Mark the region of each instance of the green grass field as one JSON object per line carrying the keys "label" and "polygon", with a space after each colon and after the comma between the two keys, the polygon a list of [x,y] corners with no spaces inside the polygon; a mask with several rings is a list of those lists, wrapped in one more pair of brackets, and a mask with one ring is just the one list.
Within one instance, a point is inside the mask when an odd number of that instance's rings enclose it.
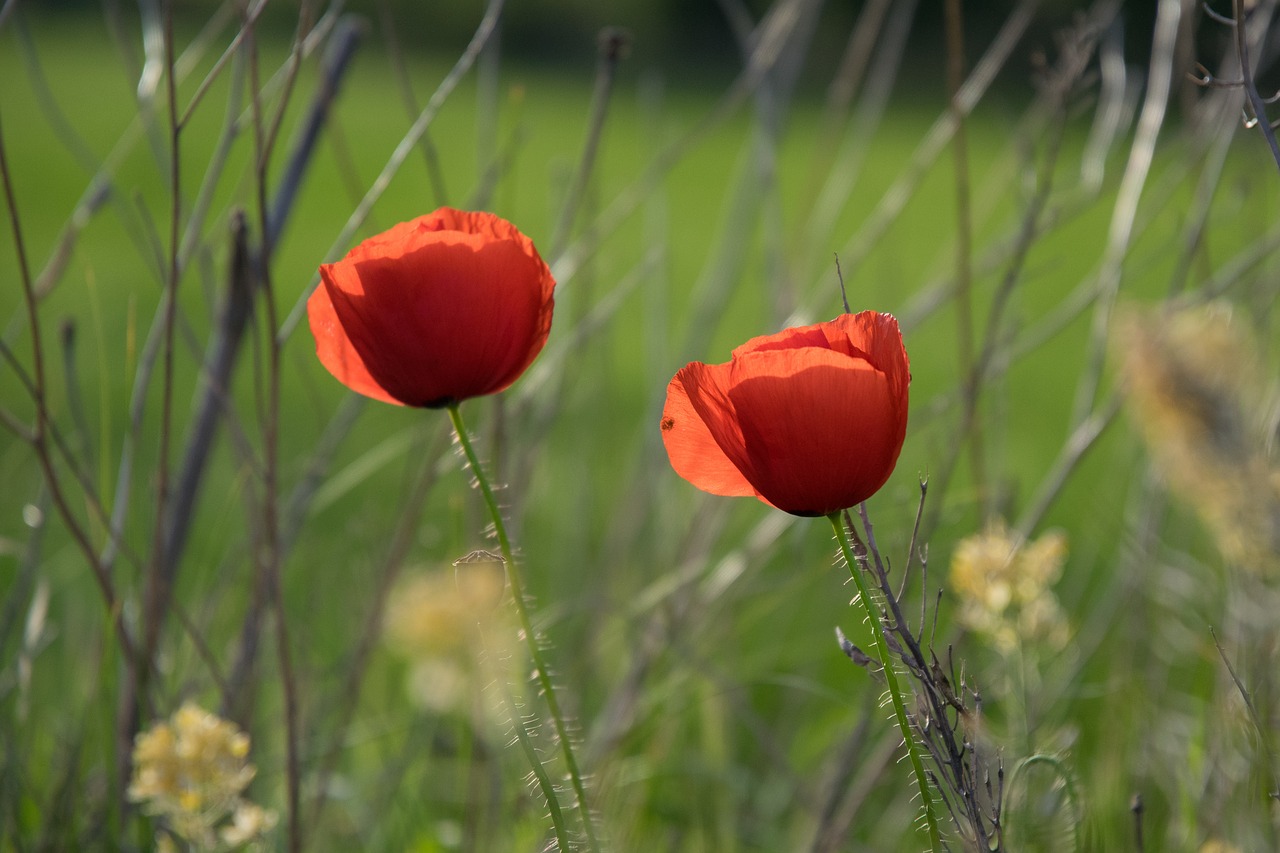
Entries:
{"label": "green grass field", "polygon": [[[581,200],[569,199],[589,137],[594,69],[513,67],[491,48],[446,99],[419,143],[351,235],[343,229],[457,56],[411,54],[371,25],[337,94],[269,263],[269,296],[258,295],[206,464],[167,606],[148,608],[186,449],[207,389],[202,370],[227,286],[234,212],[244,210],[253,247],[261,246],[260,196],[274,198],[320,82],[320,49],[305,53],[290,80],[288,40],[245,41],[215,70],[239,26],[178,31],[180,114],[177,223],[182,274],[169,273],[174,215],[166,62],[153,101],[138,100],[143,41],[138,20],[47,19],[20,12],[0,21],[0,131],[12,200],[0,249],[0,416],[0,850],[203,848],[128,789],[132,737],[192,701],[243,728],[258,773],[243,795],[279,818],[257,843],[271,850],[555,850],[549,814],[501,699],[516,696],[579,846],[588,850],[548,710],[501,607],[486,651],[452,628],[447,591],[415,622],[413,584],[490,543],[486,510],[451,444],[447,416],[357,399],[318,363],[301,306],[319,267],[367,236],[444,204],[496,211],[533,238],[559,279],[549,345],[510,391],[462,406],[505,508],[535,620],[583,769],[600,847],[620,851],[924,850],[920,803],[879,678],[841,654],[834,628],[870,649],[870,634],[825,522],[700,492],[670,470],[657,426],[668,381],[688,361],[722,362],[746,339],[841,313],[837,254],[851,307],[897,314],[914,374],[908,437],[893,477],[867,505],[896,586],[909,549],[924,478],[930,487],[903,608],[963,695],[954,723],[984,767],[1002,766],[1002,850],[1260,850],[1276,848],[1277,581],[1280,528],[1274,306],[1277,287],[1274,168],[1263,136],[1239,127],[1240,91],[1187,84],[1181,54],[1154,72],[1173,80],[1166,113],[1135,64],[1116,90],[1103,17],[1058,44],[1016,43],[1016,58],[1044,49],[1048,69],[1037,90],[1005,65],[965,122],[969,237],[958,224],[955,137],[936,135],[947,114],[944,57],[909,57],[910,76],[895,82],[893,55],[876,54],[851,103],[830,107],[821,91],[779,89],[776,73],[732,102],[732,86],[690,85],[639,58],[621,62]],[[1060,576],[1014,602],[949,577],[962,544],[1000,519],[1026,547],[1060,533],[1067,548]],[[1053,602],[1056,633],[1014,620],[996,637],[961,614],[991,600],[995,621]],[[255,114],[262,129],[282,116],[264,178],[254,167]],[[172,361],[163,359],[163,293],[176,282]],[[144,661],[123,648],[159,617],[157,641]],[[950,849],[969,849],[964,826],[937,809]],[[1232,53],[1199,60],[1231,80]],[[920,678],[898,666],[914,714]],[[16,213],[29,274],[24,276],[9,224]],[[78,219],[76,209],[97,179],[107,188]],[[991,571],[1037,568],[1010,555]]]}

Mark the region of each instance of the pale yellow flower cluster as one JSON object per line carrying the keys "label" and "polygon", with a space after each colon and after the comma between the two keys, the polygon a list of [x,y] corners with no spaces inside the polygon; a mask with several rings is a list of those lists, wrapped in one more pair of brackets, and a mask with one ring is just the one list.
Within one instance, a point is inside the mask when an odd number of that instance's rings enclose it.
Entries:
{"label": "pale yellow flower cluster", "polygon": [[1060,649],[1070,637],[1067,621],[1051,588],[1061,575],[1067,552],[1065,535],[1050,532],[1033,542],[1019,541],[1002,522],[994,522],[984,532],[961,540],[953,554],[950,573],[951,587],[960,600],[959,618],[964,626],[984,636],[1003,654],[1033,644]]}
{"label": "pale yellow flower cluster", "polygon": [[1199,849],[1199,853],[1240,853],[1240,849],[1234,845],[1218,839],[1211,839],[1202,844]]}
{"label": "pale yellow flower cluster", "polygon": [[1157,468],[1173,494],[1194,509],[1228,562],[1259,574],[1273,576],[1280,573],[1280,468],[1270,458],[1268,440],[1275,427],[1274,389],[1269,389],[1249,330],[1226,305],[1220,303],[1172,312],[1131,310],[1120,317],[1112,344],[1120,360],[1132,416],[1149,449]]}
{"label": "pale yellow flower cluster", "polygon": [[478,700],[485,687],[496,678],[510,679],[518,652],[514,642],[516,634],[507,608],[503,607],[505,592],[505,573],[501,558],[476,551],[479,556],[467,559],[447,570],[414,575],[401,584],[393,595],[386,614],[386,638],[389,646],[410,662],[409,691],[412,701],[433,712],[470,711],[486,706]]}
{"label": "pale yellow flower cluster", "polygon": [[[188,701],[165,722],[159,722],[136,737],[133,756],[134,772],[129,791],[130,800],[142,803],[147,812],[163,819],[165,829],[198,850],[234,849],[259,839],[275,825],[277,815],[243,799],[241,795],[257,771],[248,761],[250,738],[231,723]],[[230,823],[219,826],[229,817]]]}

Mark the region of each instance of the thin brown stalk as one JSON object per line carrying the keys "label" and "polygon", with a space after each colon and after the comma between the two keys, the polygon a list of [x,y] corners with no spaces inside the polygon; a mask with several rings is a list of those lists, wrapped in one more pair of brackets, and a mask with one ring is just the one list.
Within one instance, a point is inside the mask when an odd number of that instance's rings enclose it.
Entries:
{"label": "thin brown stalk", "polygon": [[154,652],[160,619],[154,604],[161,594],[160,585],[167,573],[163,565],[165,551],[164,538],[169,507],[169,455],[172,427],[174,356],[177,307],[177,291],[180,274],[179,251],[182,215],[181,170],[181,126],[177,112],[177,85],[174,73],[174,57],[173,6],[169,1],[162,11],[165,43],[165,87],[168,106],[169,179],[170,205],[168,253],[163,292],[163,340],[161,354],[161,401],[158,455],[156,482],[154,540],[151,562],[147,569],[148,587],[144,612],[145,627],[143,653],[148,659]]}
{"label": "thin brown stalk", "polygon": [[845,49],[833,78],[828,86],[824,105],[823,136],[827,138],[827,144],[819,147],[828,148],[836,129],[844,123],[854,97],[861,86],[873,55],[873,48],[882,29],[891,4],[890,0],[873,0],[863,7],[849,36]]}
{"label": "thin brown stalk", "polygon": [[[46,388],[43,343],[37,300],[26,252],[15,193],[2,131],[0,127],[0,180],[3,184],[18,264],[27,324],[32,340],[33,363],[31,393],[35,410],[35,423],[31,430],[31,443],[53,501],[64,523],[85,556],[99,588],[123,657],[127,661],[126,672],[132,672],[135,656],[135,646],[123,619],[123,609],[120,605],[110,573],[98,557],[91,538],[77,518],[61,485],[48,444],[51,423],[46,406]],[[116,760],[116,782],[127,780],[129,771],[128,746],[117,741]],[[123,797],[124,784],[118,784],[119,797]]]}
{"label": "thin brown stalk", "polygon": [[[220,75],[226,65],[237,53],[248,28],[242,26],[198,86],[178,121],[179,126],[185,126],[202,100],[205,95]],[[246,12],[246,21],[255,22],[267,4],[267,0],[259,0]]]}
{"label": "thin brown stalk", "polygon": [[[395,175],[431,125],[442,106],[474,64],[477,57],[496,29],[506,0],[489,0],[485,14],[467,47],[436,90],[418,118],[397,145],[380,173],[366,192],[328,252],[326,258],[336,257],[345,251],[355,234],[364,223],[373,206],[386,190]],[[318,273],[309,287],[302,292],[279,328],[276,338],[282,343],[286,341],[305,313],[306,302],[318,281]]]}
{"label": "thin brown stalk", "polygon": [[132,655],[133,643],[124,623],[113,581],[96,554],[96,550],[88,533],[78,520],[62,488],[48,444],[52,427],[45,399],[46,389],[43,341],[37,301],[30,272],[14,189],[2,132],[0,132],[0,178],[4,186],[6,206],[9,214],[33,353],[31,393],[35,410],[33,427],[27,429],[18,422],[12,426],[28,434],[52,497],[61,517],[84,554],[99,586],[106,610],[110,615],[122,652],[128,657]]}
{"label": "thin brown stalk", "polygon": [[[903,576],[895,597],[901,600],[909,580],[913,563],[916,559],[921,535],[921,529],[928,490],[928,479],[920,479],[919,484],[920,496],[903,567]],[[927,592],[927,554],[926,549],[919,552],[919,561],[921,565],[921,590]],[[927,595],[921,595],[921,622],[918,631],[922,637],[927,619]]]}
{"label": "thin brown stalk", "polygon": [[1258,91],[1250,63],[1247,27],[1245,23],[1245,0],[1234,0],[1233,4],[1235,24],[1234,29],[1244,90],[1256,124],[1260,129],[1266,140],[1278,168],[1280,168],[1280,147],[1266,111],[1266,103]]}
{"label": "thin brown stalk", "polygon": [[[350,393],[335,413],[303,469],[303,474],[291,492],[282,512],[279,545],[282,552],[287,552],[297,538],[326,472],[341,444],[366,406],[368,398]],[[223,715],[244,724],[251,715],[256,672],[263,625],[270,593],[261,575],[254,579],[255,586],[249,597],[248,611],[243,618],[236,647],[235,659],[228,677],[228,688],[223,697]]]}
{"label": "thin brown stalk", "polygon": [[1272,742],[1271,728],[1259,713],[1253,697],[1237,673],[1214,630],[1210,628],[1210,634],[1232,681],[1244,702],[1261,747],[1267,775],[1270,785],[1270,797],[1274,800],[1280,797],[1280,779],[1276,775],[1276,767]]}
{"label": "thin brown stalk", "polygon": [[306,172],[312,161],[322,130],[333,136],[336,130],[330,120],[333,104],[361,40],[363,28],[356,19],[343,18],[335,25],[322,62],[320,83],[309,104],[306,117],[294,140],[291,153],[283,168],[270,209],[266,228],[267,240],[261,253],[268,264],[293,209]]}
{"label": "thin brown stalk", "polygon": [[188,214],[184,235],[179,254],[181,268],[186,270],[194,253],[203,246],[206,221],[235,144],[241,134],[237,117],[241,111],[245,87],[244,83],[245,65],[242,51],[234,64],[227,84],[228,92],[223,124],[215,149],[209,157],[204,174]]}
{"label": "thin brown stalk", "polygon": [[1021,515],[1015,527],[1021,537],[1027,537],[1040,523],[1076,468],[1087,453],[1095,444],[1107,427],[1113,423],[1120,410],[1123,400],[1119,393],[1113,391],[1109,399],[1101,403],[1096,411],[1073,428],[1025,511]]}
{"label": "thin brown stalk", "polygon": [[598,46],[599,55],[585,143],[550,243],[549,257],[556,258],[562,253],[572,233],[573,227],[581,208],[593,171],[610,104],[618,66],[629,48],[629,36],[624,30],[607,28],[599,33]]}
{"label": "thin brown stalk", "polygon": [[[853,554],[861,569],[873,577],[887,611],[881,610],[883,627],[898,660],[905,665],[916,686],[917,706],[911,722],[914,733],[928,750],[939,773],[930,773],[932,788],[938,792],[962,837],[985,850],[1003,850],[1003,832],[1000,820],[1004,770],[997,761],[994,783],[990,769],[976,750],[971,730],[977,728],[976,712],[968,707],[963,673],[958,679],[948,653],[944,668],[931,646],[926,657],[920,638],[913,633],[890,582],[888,570],[875,539],[875,534],[864,502],[857,509],[866,539],[860,539],[849,513],[845,511],[842,523],[854,540]],[[921,502],[926,494],[922,485]]]}
{"label": "thin brown stalk", "polygon": [[[1103,162],[1120,127],[1127,126],[1128,100],[1124,95],[1123,72],[1118,76],[1104,73],[1103,102],[1097,109],[1106,115],[1095,117],[1080,180],[1060,193],[1061,199],[1047,209],[1043,219],[1046,233],[1050,228],[1064,228],[1092,216],[1104,173]],[[1018,195],[1025,172],[1026,153],[1032,140],[1043,136],[1049,124],[1057,122],[1055,99],[1041,96],[1032,102],[1010,137],[1011,143],[1007,150],[995,155],[996,168],[980,182],[983,198],[974,207],[988,210],[1001,203],[1000,199]],[[925,320],[950,303],[954,288],[951,274],[947,270],[919,288],[899,311],[898,316],[905,332],[922,324]],[[1074,42],[1064,54],[1080,55],[1081,47],[1095,44],[1100,33],[1109,32],[1118,13],[1119,0],[1097,0],[1074,29]],[[980,277],[997,274],[1018,249],[1017,238],[1011,235],[1007,240],[994,242],[975,261],[975,274]],[[1102,60],[1104,70],[1123,60],[1105,54]],[[1080,300],[1084,307],[1075,304],[1072,320],[1093,298],[1087,294]],[[1060,329],[1069,319],[1054,323],[1055,331]],[[1051,77],[1047,89],[1052,90],[1058,87]],[[1119,50],[1113,45],[1103,43],[1107,51]],[[1087,63],[1083,73],[1088,74],[1093,66]],[[1141,223],[1135,235],[1141,234],[1145,223]],[[1118,94],[1109,92],[1113,88],[1121,90]]]}
{"label": "thin brown stalk", "polygon": [[269,128],[265,126],[260,95],[258,46],[253,22],[247,19],[241,24],[246,33],[252,96],[250,100],[254,146],[254,174],[261,249],[258,268],[266,325],[265,345],[267,378],[266,398],[260,405],[262,421],[262,526],[258,540],[256,568],[266,581],[276,634],[276,647],[284,709],[287,846],[290,853],[297,853],[303,848],[303,829],[300,806],[301,771],[299,751],[299,706],[283,587],[281,554],[279,544],[278,467],[280,391],[280,341],[276,338],[277,316],[270,264],[272,238],[267,197],[268,170],[279,121],[296,77],[303,37],[310,14],[310,3],[302,3],[299,26],[276,122]]}
{"label": "thin brown stalk", "polygon": [[966,424],[961,435],[967,438],[974,486],[985,517],[992,497],[987,490],[981,421],[972,414],[977,410],[980,379],[974,365],[973,279],[972,260],[973,225],[970,196],[969,161],[965,112],[958,101],[964,80],[966,61],[965,57],[962,0],[945,0],[945,23],[947,50],[947,79],[954,130],[952,141],[956,219],[955,293],[957,332],[957,368],[960,374]]}
{"label": "thin brown stalk", "polygon": [[660,151],[637,178],[614,198],[573,243],[569,244],[561,254],[552,260],[552,269],[561,288],[578,273],[596,252],[605,238],[612,234],[627,221],[642,202],[651,197],[653,190],[677,164],[713,130],[731,117],[756,90],[779,60],[781,49],[797,22],[795,15],[769,14],[758,28],[758,35],[743,69],[713,107],[685,134]]}
{"label": "thin brown stalk", "polygon": [[[1066,127],[1068,100],[1088,66],[1096,45],[1096,37],[1086,24],[1069,39],[1063,38],[1063,55],[1055,72],[1046,79],[1044,97],[1050,116],[1045,153],[1037,171],[1036,188],[1021,219],[1002,277],[990,304],[981,346],[958,393],[961,407],[960,434],[967,436],[979,421],[978,410],[986,385],[993,375],[996,359],[1009,336],[1004,323],[1005,312],[1019,283],[1023,280],[1026,262],[1032,248],[1045,231],[1051,194]],[[957,443],[930,477],[936,482],[935,495],[945,495],[964,448]],[[926,534],[936,528],[944,501],[934,500],[924,527]]]}
{"label": "thin brown stalk", "polygon": [[[307,36],[312,28],[312,2],[308,1],[301,4],[297,30],[289,57],[284,67],[284,74],[274,113],[261,139],[256,142],[259,158],[255,166],[255,174],[264,180],[259,182],[258,193],[263,216],[267,214],[265,177],[269,161],[275,150],[281,127],[301,68]],[[273,253],[275,236],[265,225],[271,220],[263,218],[264,235],[263,256],[269,258]],[[255,112],[253,121],[256,126],[263,122],[259,97],[259,88],[254,86],[254,99],[250,106]],[[336,76],[327,74],[323,78],[324,85],[329,86]],[[339,78],[349,52],[344,59],[339,61],[337,75]],[[242,27],[253,28],[254,21],[247,18]],[[322,99],[322,103],[328,104],[328,99]],[[255,129],[255,136],[262,131]]]}
{"label": "thin brown stalk", "polygon": [[242,336],[251,315],[254,289],[252,252],[243,212],[237,211],[232,216],[232,244],[225,301],[209,344],[205,361],[205,385],[183,454],[183,460],[174,490],[173,508],[165,534],[165,570],[168,574],[167,586],[171,589],[179,570],[206,466],[209,460],[217,426],[230,405],[229,395],[232,372],[236,362]]}
{"label": "thin brown stalk", "polygon": [[150,558],[145,570],[141,647],[131,666],[132,672],[121,695],[120,717],[117,721],[117,747],[121,772],[119,780],[122,792],[131,774],[133,738],[139,727],[141,715],[148,703],[150,680],[169,589],[169,572],[165,562],[165,534],[170,507],[169,461],[172,432],[174,377],[175,332],[177,322],[177,294],[180,276],[180,248],[182,213],[181,170],[181,126],[178,119],[177,90],[172,2],[166,2],[161,9],[164,64],[170,199],[168,245],[162,292],[161,394],[155,487],[153,539]]}
{"label": "thin brown stalk", "polygon": [[[893,9],[884,22],[866,19],[872,8],[869,3],[856,27],[868,27],[867,33],[856,33],[850,38],[870,54],[862,62],[869,64],[864,89],[856,109],[845,123],[847,127],[837,149],[823,156],[820,151],[814,159],[814,170],[809,179],[809,190],[802,197],[816,199],[800,230],[805,239],[804,258],[814,264],[827,255],[838,219],[846,209],[864,172],[864,167],[892,98],[894,84],[907,54],[908,39],[917,4],[916,0],[897,0],[889,4]],[[813,279],[815,268],[811,266],[802,274],[805,279]],[[836,119],[830,118],[832,128],[828,133],[835,133]]]}
{"label": "thin brown stalk", "polygon": [[1172,68],[1176,38],[1182,11],[1181,0],[1159,0],[1152,44],[1152,54],[1148,70],[1148,86],[1134,139],[1112,213],[1107,242],[1097,278],[1093,301],[1094,310],[1085,366],[1078,384],[1072,419],[1073,424],[1082,424],[1095,409],[1104,363],[1106,342],[1109,334],[1111,314],[1122,282],[1123,264],[1133,239],[1139,204],[1152,165],[1156,141],[1163,126],[1171,90]]}
{"label": "thin brown stalk", "polygon": [[[70,260],[80,234],[104,205],[111,202],[131,231],[137,215],[127,193],[117,193],[113,182],[115,173],[128,158],[141,137],[145,122],[140,110],[96,170],[64,225],[57,244],[35,280],[34,289],[38,300],[44,300],[58,283]],[[220,5],[199,35],[191,42],[177,59],[175,68],[179,83],[199,64],[224,25],[231,2]],[[122,43],[127,42],[132,46],[133,33],[124,34],[126,26],[117,13],[116,4],[107,3],[106,19],[113,38]],[[121,57],[128,78],[139,79],[139,70],[130,51],[122,48]],[[14,333],[14,328],[6,328],[5,337]]]}
{"label": "thin brown stalk", "polygon": [[[77,497],[83,502],[94,522],[100,523],[106,526],[109,516],[98,495],[92,478],[80,464],[75,451],[54,420],[46,416],[44,444],[45,450],[51,457],[51,464],[56,468],[59,462],[67,468],[67,472],[81,489],[82,494]],[[35,378],[27,371],[7,344],[0,340],[0,355],[33,401],[38,398],[43,399],[43,392],[37,394]],[[28,444],[34,445],[36,432],[15,414],[0,409],[0,421]],[[140,559],[112,530],[108,530],[109,542],[123,552],[134,565],[140,565]],[[92,562],[101,566],[106,574],[111,575],[111,564],[106,560],[95,558]],[[39,300],[38,294],[36,300],[38,309]]]}
{"label": "thin brown stalk", "polygon": [[[890,226],[913,198],[929,167],[937,160],[955,132],[957,114],[967,116],[985,94],[1032,22],[1039,0],[1021,0],[1010,13],[987,49],[958,91],[952,106],[938,118],[912,153],[908,165],[877,203],[863,226],[838,251],[852,279],[869,253],[877,246]],[[815,284],[810,293],[827,294],[826,284],[824,279]],[[813,314],[808,308],[801,308],[792,319]]]}
{"label": "thin brown stalk", "polygon": [[[258,290],[258,269],[271,263],[271,250],[292,208],[294,199],[342,75],[354,50],[358,28],[339,24],[332,36],[336,45],[325,64],[322,83],[313,100],[298,141],[286,165],[266,221],[266,250],[251,247],[244,215],[238,211],[233,216],[233,248],[227,297],[204,361],[206,377],[205,386],[184,452],[184,461],[175,492],[174,507],[166,537],[170,574],[177,574],[203,473],[218,426],[225,422],[253,471],[260,471],[251,443],[231,414],[230,388],[232,373]],[[241,721],[248,710],[238,702],[240,679],[236,677],[224,692],[225,706],[235,709]],[[234,127],[240,101],[233,94],[228,107],[228,124]],[[188,249],[195,232],[188,225]],[[242,648],[257,649],[255,641]],[[233,672],[244,672],[239,662]],[[224,141],[235,135],[224,133]],[[270,590],[262,589],[261,594],[266,597]],[[261,613],[255,606],[250,613]],[[243,45],[244,31],[239,36]]]}
{"label": "thin brown stalk", "polygon": [[315,775],[315,796],[311,806],[308,823],[313,827],[319,825],[330,793],[329,781],[343,752],[342,747],[359,703],[359,698],[370,659],[381,636],[386,604],[414,543],[424,505],[438,477],[438,461],[449,435],[442,420],[438,420],[422,451],[412,454],[424,460],[421,472],[403,503],[403,508],[376,578],[373,595],[351,657],[344,667],[346,675],[339,695],[338,718],[328,739],[328,747],[321,752],[320,763]]}
{"label": "thin brown stalk", "polygon": [[[401,46],[401,41],[391,7],[387,0],[381,0],[379,7],[383,41],[387,48],[388,57],[405,107],[410,117],[416,117],[422,109],[417,100]],[[437,206],[447,204],[449,199],[438,150],[429,131],[422,135],[420,143],[434,202]]]}

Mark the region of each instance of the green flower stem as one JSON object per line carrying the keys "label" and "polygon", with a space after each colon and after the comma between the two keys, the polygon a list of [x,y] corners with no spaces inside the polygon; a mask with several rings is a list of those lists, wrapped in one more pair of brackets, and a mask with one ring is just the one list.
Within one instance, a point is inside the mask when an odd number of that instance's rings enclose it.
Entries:
{"label": "green flower stem", "polygon": [[858,589],[871,629],[877,655],[880,662],[900,730],[916,780],[921,798],[932,851],[939,853],[944,850],[933,806],[933,801],[924,768],[907,715],[902,693],[884,635],[884,627],[869,589],[862,576],[858,561],[854,558],[840,512],[836,511],[826,516],[831,523],[852,577]]}
{"label": "green flower stem", "polygon": [[[575,793],[589,850],[596,852],[599,848],[582,778],[573,751],[571,739],[561,712],[555,690],[532,625],[524,595],[520,572],[515,560],[500,509],[467,433],[458,404],[452,404],[448,410],[455,433],[491,515],[518,617],[539,686],[544,696],[562,749],[566,767]],[[558,802],[553,788],[546,784],[542,789],[554,814],[558,809]],[[528,755],[541,782],[546,776],[539,773],[540,766],[535,752]],[[567,841],[561,834],[561,828],[557,826],[557,837],[562,851],[570,850]],[[522,725],[516,720],[517,729]]]}
{"label": "green flower stem", "polygon": [[549,814],[560,851],[570,850],[568,833],[564,823],[563,813],[555,791],[555,787],[546,770],[522,718],[521,711],[508,685],[503,678],[498,676],[498,687],[509,714],[519,743],[529,763],[535,779],[546,800]]}

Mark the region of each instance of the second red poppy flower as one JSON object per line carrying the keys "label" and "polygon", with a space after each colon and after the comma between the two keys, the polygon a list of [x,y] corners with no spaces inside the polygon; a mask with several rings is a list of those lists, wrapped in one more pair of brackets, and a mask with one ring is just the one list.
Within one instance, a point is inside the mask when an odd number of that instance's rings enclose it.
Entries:
{"label": "second red poppy flower", "polygon": [[753,339],[734,350],[729,363],[710,365],[694,361],[680,370],[669,384],[661,425],[664,444],[675,472],[702,490],[719,495],[752,496],[796,516],[818,516],[849,508],[867,499],[885,483],[895,466],[905,437],[908,409],[909,363],[895,317],[870,311]]}

